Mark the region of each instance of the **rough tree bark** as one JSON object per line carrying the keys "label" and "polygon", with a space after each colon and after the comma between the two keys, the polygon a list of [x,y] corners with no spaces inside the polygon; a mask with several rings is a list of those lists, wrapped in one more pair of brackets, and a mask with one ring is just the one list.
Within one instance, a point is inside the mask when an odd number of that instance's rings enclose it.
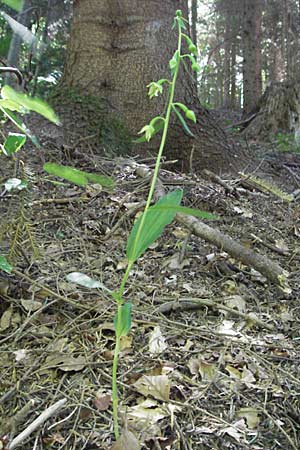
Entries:
{"label": "rough tree bark", "polygon": [[300,125],[300,81],[290,81],[273,83],[268,87],[256,106],[249,115],[257,114],[244,131],[248,137],[264,140],[272,140],[277,133],[288,133],[292,132],[296,134],[299,133]]}
{"label": "rough tree bark", "polygon": [[[109,111],[121,116],[132,133],[136,134],[150,119],[161,112],[166,98],[159,98],[149,101],[146,84],[157,79],[169,77],[168,63],[176,48],[177,38],[175,32],[171,30],[175,10],[181,9],[185,17],[188,17],[188,2],[184,0],[124,0],[120,2],[116,0],[75,0],[74,5],[74,16],[62,85],[77,89],[82,92],[98,96],[104,100]],[[197,138],[193,139],[185,135],[177,123],[173,123],[170,130],[166,152],[169,156],[177,158],[181,161],[182,168],[187,169],[192,154],[194,170],[206,167],[218,172],[229,171],[236,159],[232,148],[223,132],[215,123],[208,112],[200,104],[197,97],[196,86],[192,81],[189,73],[185,73],[178,81],[176,101],[182,101],[194,110],[198,119],[198,123],[190,128]],[[136,153],[145,152],[144,147],[136,147]]]}
{"label": "rough tree bark", "polygon": [[255,106],[261,95],[262,88],[261,67],[261,30],[262,8],[262,0],[243,0],[243,32],[242,36],[243,40],[243,89],[244,93],[243,98],[243,107],[244,115],[248,114]]}

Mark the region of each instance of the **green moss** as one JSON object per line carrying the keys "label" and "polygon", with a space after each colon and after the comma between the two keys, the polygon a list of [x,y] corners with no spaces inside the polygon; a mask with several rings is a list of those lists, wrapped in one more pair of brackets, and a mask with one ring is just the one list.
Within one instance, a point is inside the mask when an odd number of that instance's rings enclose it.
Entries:
{"label": "green moss", "polygon": [[132,136],[120,117],[108,111],[105,105],[105,101],[100,97],[89,95],[82,95],[78,90],[59,87],[52,93],[48,101],[53,105],[60,115],[70,115],[70,119],[75,123],[79,124],[86,123],[86,127],[83,129],[84,135],[88,136],[93,135],[95,141],[103,150],[106,156],[114,156],[127,155],[131,153],[132,145]]}

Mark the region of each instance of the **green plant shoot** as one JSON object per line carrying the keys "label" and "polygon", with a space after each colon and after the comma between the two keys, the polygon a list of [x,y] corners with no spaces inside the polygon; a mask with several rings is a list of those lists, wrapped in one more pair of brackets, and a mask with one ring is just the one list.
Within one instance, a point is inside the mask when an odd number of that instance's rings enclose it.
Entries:
{"label": "green plant shoot", "polygon": [[[183,195],[182,190],[177,190],[166,195],[157,202],[154,206],[150,206],[152,201],[162,156],[166,141],[171,114],[174,112],[189,135],[193,135],[186,122],[185,118],[195,123],[196,119],[195,113],[183,104],[178,102],[174,102],[175,89],[181,61],[185,58],[190,60],[193,71],[199,71],[199,67],[195,60],[196,48],[189,37],[181,32],[186,29],[187,20],[182,17],[182,12],[177,9],[173,25],[178,29],[178,42],[176,50],[169,63],[172,80],[162,79],[151,83],[147,86],[149,90],[148,94],[151,99],[162,94],[164,88],[168,87],[168,102],[165,116],[156,116],[148,124],[143,127],[139,133],[143,135],[138,142],[148,141],[158,132],[162,131],[162,135],[152,179],[145,208],[141,216],[134,225],[127,242],[126,253],[128,263],[118,292],[113,294],[118,306],[115,322],[115,332],[116,340],[113,365],[113,379],[112,383],[113,399],[113,414],[115,438],[119,438],[118,415],[117,369],[120,347],[120,338],[121,332],[127,334],[130,329],[130,310],[129,303],[125,303],[123,297],[125,286],[133,264],[162,233],[164,229],[174,218],[177,212],[190,213],[191,209],[179,206]],[[190,54],[181,55],[182,39],[186,40]],[[180,111],[184,112],[184,118]]]}
{"label": "green plant shoot", "polygon": [[[181,102],[174,102],[176,83],[181,61],[185,58],[189,60],[194,71],[199,71],[199,67],[195,60],[196,48],[188,36],[181,32],[186,29],[186,19],[182,17],[182,13],[178,9],[174,21],[178,31],[178,41],[177,48],[169,63],[172,79],[162,79],[148,84],[148,94],[151,99],[162,94],[164,88],[168,88],[168,101],[166,107],[166,112],[164,116],[156,116],[138,132],[144,135],[135,142],[143,142],[148,141],[156,134],[162,130],[162,135],[145,208],[142,214],[134,225],[128,238],[126,248],[127,266],[118,291],[110,291],[98,281],[94,280],[79,272],[72,273],[67,276],[67,280],[92,288],[101,288],[108,292],[113,298],[118,306],[114,320],[115,338],[115,344],[112,373],[112,393],[114,430],[115,438],[119,439],[117,372],[121,338],[129,333],[131,326],[131,303],[125,300],[123,296],[125,287],[133,265],[155,240],[159,238],[167,225],[171,223],[177,213],[186,214],[208,219],[218,219],[214,215],[201,211],[181,206],[183,192],[178,189],[163,196],[155,205],[151,206],[154,191],[158,176],[161,159],[165,145],[172,112],[175,113],[187,134],[194,136],[187,125],[186,119],[196,124],[196,114]],[[48,163],[44,167],[47,172],[74,182],[78,184],[86,184],[89,180],[89,174],[68,167],[64,168],[60,166]],[[182,39],[186,40],[190,54],[181,54]]]}

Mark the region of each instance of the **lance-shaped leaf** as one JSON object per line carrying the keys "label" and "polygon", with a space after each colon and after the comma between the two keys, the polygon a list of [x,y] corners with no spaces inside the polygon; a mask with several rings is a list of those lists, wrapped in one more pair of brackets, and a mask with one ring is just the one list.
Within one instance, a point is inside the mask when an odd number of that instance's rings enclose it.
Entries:
{"label": "lance-shaped leaf", "polygon": [[14,19],[4,12],[2,10],[1,14],[5,19],[8,23],[12,29],[14,33],[16,33],[22,40],[24,42],[30,46],[33,47],[37,40],[36,36],[25,26]]}
{"label": "lance-shaped leaf", "polygon": [[[161,198],[157,203],[146,212],[143,222],[142,229],[140,230],[143,215],[136,221],[128,238],[126,252],[127,257],[130,262],[136,261],[144,252],[162,233],[165,227],[170,223],[171,223],[177,212],[172,210],[168,206],[172,207],[180,205],[183,193],[181,190],[176,190]],[[164,210],[158,209],[163,205],[166,209]]]}
{"label": "lance-shaped leaf", "polygon": [[160,205],[157,204],[156,206],[152,207],[149,210],[151,211],[153,207],[157,210],[165,211],[164,210],[172,211],[175,213],[179,213],[196,217],[203,219],[212,220],[219,220],[219,217],[211,213],[204,211],[187,207],[180,206]]}
{"label": "lance-shaped leaf", "polygon": [[22,10],[23,4],[23,0],[2,0],[3,4],[4,3],[11,8],[18,12],[20,12]]}
{"label": "lance-shaped leaf", "polygon": [[16,91],[8,85],[4,85],[1,91],[1,95],[3,99],[10,100],[18,104],[25,109],[36,112],[46,118],[50,121],[58,125],[60,123],[58,118],[53,110],[47,103],[40,99],[36,97],[30,97],[27,95]]}
{"label": "lance-shaped leaf", "polygon": [[46,172],[52,175],[54,175],[64,179],[73,183],[80,186],[84,186],[88,184],[88,180],[84,173],[77,169],[67,166],[63,166],[58,164],[52,163],[46,163],[43,167]]}
{"label": "lance-shaped leaf", "polygon": [[123,336],[126,336],[130,330],[131,326],[131,312],[132,304],[128,302],[123,305],[119,305],[118,308],[116,315],[115,314],[114,324],[116,335],[119,338]]}
{"label": "lance-shaped leaf", "polygon": [[187,134],[188,135],[192,137],[196,137],[195,136],[191,131],[188,126],[185,120],[181,114],[175,106],[174,107],[174,104],[172,108],[182,125],[184,129],[184,130]]}
{"label": "lance-shaped leaf", "polygon": [[87,185],[89,182],[94,183],[100,184],[102,186],[110,188],[114,188],[114,181],[112,178],[105,176],[86,172],[75,168],[54,163],[46,163],[43,167],[46,172],[52,175],[54,175],[64,179],[78,185],[83,186]]}

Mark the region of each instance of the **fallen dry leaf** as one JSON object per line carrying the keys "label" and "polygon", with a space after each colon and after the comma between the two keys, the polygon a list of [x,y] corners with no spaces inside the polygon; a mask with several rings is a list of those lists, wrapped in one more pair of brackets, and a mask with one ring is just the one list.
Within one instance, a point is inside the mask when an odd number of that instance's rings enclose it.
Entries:
{"label": "fallen dry leaf", "polygon": [[260,421],[258,413],[258,410],[255,408],[242,408],[238,411],[237,412],[237,417],[241,417],[245,419],[246,419],[247,424],[250,429],[256,429]]}
{"label": "fallen dry leaf", "polygon": [[3,331],[7,330],[11,325],[12,321],[13,310],[12,307],[9,307],[2,315],[0,321],[0,330]]}
{"label": "fallen dry leaf", "polygon": [[65,372],[70,371],[80,371],[85,367],[86,363],[86,358],[82,356],[75,357],[64,353],[54,353],[56,354],[49,355],[46,359],[45,364],[47,367],[47,369],[52,368],[57,368]]}
{"label": "fallen dry leaf", "polygon": [[155,354],[159,354],[163,352],[167,349],[167,345],[164,337],[159,326],[156,326],[150,334],[149,339],[149,353],[153,355]]}
{"label": "fallen dry leaf", "polygon": [[133,385],[137,391],[147,397],[151,396],[158,400],[169,401],[170,388],[171,384],[169,378],[165,375],[152,376],[148,376],[144,375],[136,381]]}
{"label": "fallen dry leaf", "polygon": [[26,311],[30,312],[34,312],[38,310],[42,307],[42,303],[37,301],[31,300],[26,300],[22,299],[21,302],[21,304]]}
{"label": "fallen dry leaf", "polygon": [[132,344],[133,340],[132,336],[128,335],[124,336],[121,336],[120,343],[120,351],[123,352],[124,350],[128,350],[132,348]]}
{"label": "fallen dry leaf", "polygon": [[166,409],[158,405],[157,401],[151,399],[147,399],[137,405],[131,407],[126,409],[126,414],[129,419],[137,419],[147,423],[147,427],[156,423],[169,415]]}
{"label": "fallen dry leaf", "polygon": [[95,396],[94,403],[95,406],[97,410],[101,411],[105,411],[106,410],[110,407],[111,401],[111,395],[109,394],[104,393],[100,391],[97,391]]}
{"label": "fallen dry leaf", "polygon": [[114,443],[110,450],[140,450],[141,446],[139,442],[133,433],[127,430],[124,430],[124,431],[117,441]]}

